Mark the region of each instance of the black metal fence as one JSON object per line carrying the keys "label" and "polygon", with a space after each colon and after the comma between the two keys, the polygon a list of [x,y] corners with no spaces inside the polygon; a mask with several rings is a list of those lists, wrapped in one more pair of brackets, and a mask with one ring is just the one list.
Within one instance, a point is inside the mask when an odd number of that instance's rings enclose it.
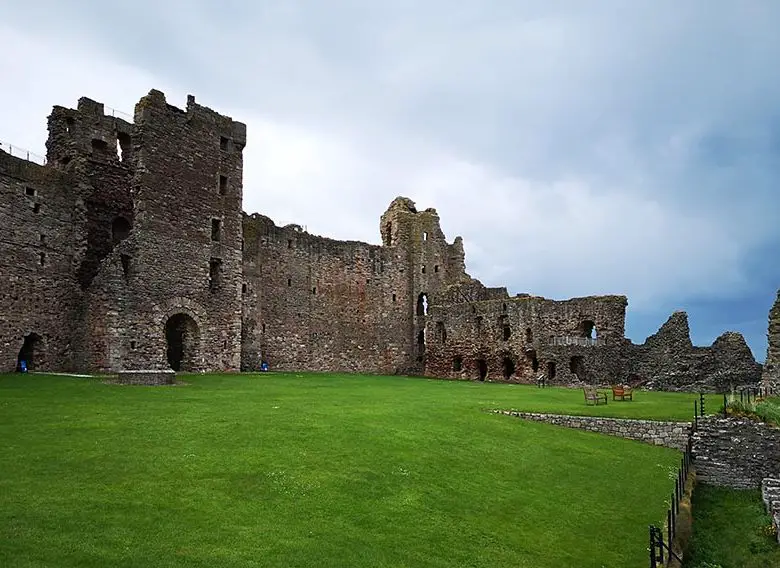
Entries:
{"label": "black metal fence", "polygon": [[679,561],[682,561],[673,550],[672,544],[676,535],[677,521],[680,511],[680,504],[685,494],[685,489],[689,473],[692,466],[693,457],[692,448],[692,435],[698,428],[698,420],[705,415],[705,401],[703,393],[699,393],[699,399],[694,401],[694,419],[692,423],[687,442],[676,477],[674,490],[671,494],[670,505],[667,510],[666,531],[654,525],[649,525],[649,542],[650,568],[656,568],[663,565],[665,561],[673,557]]}

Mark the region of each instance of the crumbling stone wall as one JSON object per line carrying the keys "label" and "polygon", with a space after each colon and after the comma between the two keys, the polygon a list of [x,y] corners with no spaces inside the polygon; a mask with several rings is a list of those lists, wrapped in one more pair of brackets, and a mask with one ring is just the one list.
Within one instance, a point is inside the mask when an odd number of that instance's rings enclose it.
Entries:
{"label": "crumbling stone wall", "polygon": [[691,341],[687,313],[678,310],[664,323],[656,334],[652,335],[641,345],[626,344],[624,356],[629,383],[661,390],[678,390],[712,392],[726,392],[739,385],[756,383],[761,377],[761,365],[756,362],[743,336],[734,332],[726,332],[716,339],[710,347],[695,347]]}
{"label": "crumbling stone wall", "polygon": [[763,380],[770,383],[780,384],[780,290],[778,290],[777,297],[769,313],[767,338],[768,340],[767,354],[763,372]]}
{"label": "crumbling stone wall", "polygon": [[445,283],[464,277],[463,249],[460,239],[448,245],[435,210],[417,211],[410,199],[399,198],[393,201],[381,220],[382,246],[350,241],[342,242],[309,234],[296,225],[277,227],[270,218],[257,214],[244,217],[244,310],[242,368],[255,370],[264,359],[277,369],[336,370],[359,372],[413,373],[422,369],[425,343],[419,343],[420,333],[424,333],[427,305]]}
{"label": "crumbling stone wall", "polygon": [[[643,382],[654,388],[717,390],[755,380],[760,370],[740,334],[725,333],[710,348],[692,347],[685,314],[677,314],[642,345],[633,345],[624,338],[625,296],[598,296],[559,301],[523,294],[511,298],[505,287],[486,287],[466,273],[462,238],[447,243],[436,209],[417,210],[412,199],[396,197],[380,219],[381,245],[337,241],[309,234],[296,225],[278,227],[267,216],[242,214],[242,151],[246,141],[246,126],[196,103],[191,95],[184,110],[168,104],[162,92],[153,90],[137,104],[132,122],[107,115],[101,103],[82,97],[74,110],[56,105],[48,119],[47,166],[40,166],[0,153],[0,217],[6,234],[0,242],[0,310],[0,370],[13,370],[21,350],[34,367],[58,370],[178,369],[187,371],[256,369],[264,358],[277,369],[403,373],[462,379],[532,382],[543,376],[551,384]],[[777,305],[770,319],[769,374],[777,367]]]}
{"label": "crumbling stone wall", "polygon": [[529,383],[535,382],[542,375],[549,384],[591,383],[596,384],[615,382],[622,376],[621,350],[623,342],[626,301],[625,296],[597,296],[558,301],[530,295],[507,296],[505,288],[500,296],[473,280],[449,287],[443,297],[445,302],[433,304],[426,331],[427,346],[426,375],[439,377]]}
{"label": "crumbling stone wall", "polygon": [[699,420],[698,428],[693,437],[693,452],[696,463],[697,480],[703,483],[740,489],[755,489],[760,487],[763,479],[767,477],[780,477],[780,429],[745,418],[726,418],[710,416]]}

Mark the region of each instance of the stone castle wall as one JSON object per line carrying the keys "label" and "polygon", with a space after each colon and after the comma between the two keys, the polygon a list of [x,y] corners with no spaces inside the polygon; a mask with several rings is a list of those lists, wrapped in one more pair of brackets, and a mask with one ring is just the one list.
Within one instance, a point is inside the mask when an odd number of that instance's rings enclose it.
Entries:
{"label": "stone castle wall", "polygon": [[710,416],[699,420],[698,428],[693,437],[693,452],[696,463],[697,480],[704,483],[740,489],[759,489],[763,479],[769,477],[780,477],[780,429],[744,418],[723,418],[715,416]]}
{"label": "stone castle wall", "polygon": [[686,317],[677,314],[643,345],[633,345],[624,338],[626,297],[598,296],[558,301],[527,295],[509,296],[505,287],[488,288],[466,273],[462,238],[447,242],[436,209],[417,210],[410,198],[395,198],[379,220],[380,245],[338,241],[310,234],[295,225],[280,227],[266,216],[242,213],[244,125],[196,103],[191,95],[184,110],[168,104],[161,92],[153,90],[138,102],[132,122],[106,115],[103,104],[82,97],[75,109],[55,106],[48,120],[47,166],[40,166],[0,153],[0,213],[7,235],[0,243],[0,309],[0,370],[11,371],[23,355],[36,369],[105,371],[173,368],[184,371],[256,369],[264,359],[275,369],[416,374],[456,379],[532,382],[544,375],[550,384],[642,382],[659,389],[714,388],[754,381],[759,369],[740,334],[725,334],[707,349],[691,346]]}
{"label": "stone castle wall", "polygon": [[510,410],[495,410],[494,412],[523,419],[547,423],[559,426],[590,431],[638,441],[684,451],[688,443],[691,426],[691,422],[679,422],[596,417],[523,412]]}

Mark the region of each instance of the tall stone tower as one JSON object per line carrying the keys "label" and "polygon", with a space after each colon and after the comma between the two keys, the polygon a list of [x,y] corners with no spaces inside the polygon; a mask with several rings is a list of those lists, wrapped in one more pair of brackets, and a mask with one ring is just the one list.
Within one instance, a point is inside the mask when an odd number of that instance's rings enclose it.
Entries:
{"label": "tall stone tower", "polygon": [[768,344],[766,360],[763,373],[763,381],[776,383],[780,382],[780,290],[778,290],[777,297],[774,304],[769,313],[768,322],[768,333],[767,331]]}
{"label": "tall stone tower", "polygon": [[[189,95],[185,111],[167,103],[163,93],[154,89],[136,105],[134,119],[115,131],[102,129],[84,149],[92,151],[91,161],[102,156],[108,170],[123,174],[122,210],[94,216],[98,254],[88,254],[92,247],[89,240],[82,280],[85,295],[82,323],[81,357],[87,368],[108,371],[127,369],[173,369],[179,371],[238,370],[240,366],[242,255],[242,151],[246,141],[246,126],[197,103]],[[51,143],[50,159],[68,163],[61,143]],[[112,186],[108,182],[98,195],[102,195]],[[121,155],[121,169],[117,160],[117,144]],[[102,109],[94,114],[104,121]],[[106,208],[95,206],[97,213]]]}

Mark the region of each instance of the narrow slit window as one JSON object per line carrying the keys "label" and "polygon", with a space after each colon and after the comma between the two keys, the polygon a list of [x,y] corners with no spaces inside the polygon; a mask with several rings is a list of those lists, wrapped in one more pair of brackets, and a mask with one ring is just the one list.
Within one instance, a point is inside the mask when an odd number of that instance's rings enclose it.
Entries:
{"label": "narrow slit window", "polygon": [[211,240],[218,243],[221,239],[221,221],[218,219],[211,219]]}

